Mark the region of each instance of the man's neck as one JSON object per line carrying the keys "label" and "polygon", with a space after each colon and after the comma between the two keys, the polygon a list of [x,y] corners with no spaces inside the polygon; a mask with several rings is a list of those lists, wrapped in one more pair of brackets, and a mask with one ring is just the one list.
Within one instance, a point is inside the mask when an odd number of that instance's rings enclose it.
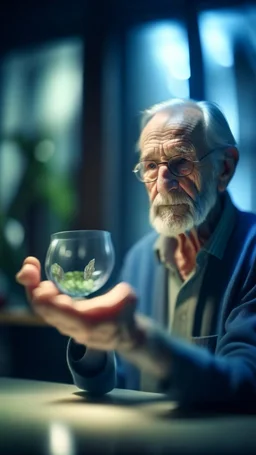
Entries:
{"label": "man's neck", "polygon": [[196,264],[196,257],[198,253],[204,244],[208,241],[216,227],[221,216],[222,210],[222,201],[219,197],[215,205],[204,222],[197,228],[192,229],[192,230],[185,234],[180,234],[177,238],[177,244],[174,253],[174,258],[176,265],[183,280],[186,280],[187,278],[194,269]]}

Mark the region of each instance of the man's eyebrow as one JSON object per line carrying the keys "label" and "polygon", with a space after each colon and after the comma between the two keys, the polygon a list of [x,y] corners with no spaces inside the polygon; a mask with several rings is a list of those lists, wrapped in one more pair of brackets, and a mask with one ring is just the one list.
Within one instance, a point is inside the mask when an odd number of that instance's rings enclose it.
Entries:
{"label": "man's eyebrow", "polygon": [[[197,157],[193,146],[190,150],[190,148],[185,146],[185,144],[178,144],[167,147],[166,148],[166,152],[173,150],[176,148],[180,150],[171,154],[173,155],[168,158],[170,159],[175,156],[182,156],[192,160],[197,160]],[[156,160],[159,158],[158,150],[153,150],[153,149],[141,155],[139,161]]]}
{"label": "man's eyebrow", "polygon": [[140,156],[140,160],[139,161],[152,160],[156,159],[158,154],[157,150],[152,150]]}
{"label": "man's eyebrow", "polygon": [[179,155],[183,156],[191,160],[197,160],[197,156],[194,147],[188,148],[181,146],[180,149]]}

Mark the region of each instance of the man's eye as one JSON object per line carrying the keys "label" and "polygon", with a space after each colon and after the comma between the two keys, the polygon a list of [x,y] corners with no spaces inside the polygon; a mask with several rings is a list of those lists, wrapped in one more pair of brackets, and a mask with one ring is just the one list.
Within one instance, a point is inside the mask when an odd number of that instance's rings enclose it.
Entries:
{"label": "man's eye", "polygon": [[191,162],[189,160],[185,159],[180,159],[177,164],[178,167],[182,170],[186,170],[190,169],[191,165]]}
{"label": "man's eye", "polygon": [[186,175],[191,172],[192,168],[193,165],[191,161],[184,158],[182,158],[180,159],[174,160],[171,165],[172,165],[173,170],[178,174],[181,175]]}
{"label": "man's eye", "polygon": [[156,163],[154,162],[146,162],[144,163],[145,171],[155,170],[157,167]]}

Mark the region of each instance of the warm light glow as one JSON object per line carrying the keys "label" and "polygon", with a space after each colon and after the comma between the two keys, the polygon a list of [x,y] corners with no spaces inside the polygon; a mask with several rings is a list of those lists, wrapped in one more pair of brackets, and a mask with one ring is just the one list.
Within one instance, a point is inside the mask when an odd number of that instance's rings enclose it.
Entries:
{"label": "warm light glow", "polygon": [[50,449],[50,455],[73,455],[75,452],[74,447],[74,443],[72,435],[68,427],[61,423],[52,423],[50,427],[50,439],[49,443]]}

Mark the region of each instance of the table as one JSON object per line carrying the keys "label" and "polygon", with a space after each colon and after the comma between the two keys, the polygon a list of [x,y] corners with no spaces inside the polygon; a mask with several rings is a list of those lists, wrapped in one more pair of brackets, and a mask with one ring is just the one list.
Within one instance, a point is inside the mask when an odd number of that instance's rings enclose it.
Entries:
{"label": "table", "polygon": [[245,454],[256,455],[256,415],[209,414],[191,413],[183,414],[178,411],[176,404],[170,401],[163,395],[116,389],[102,398],[91,398],[72,385],[34,381],[0,378],[0,453],[6,455],[10,454],[65,455],[88,454],[131,454],[192,454],[201,455],[219,454]]}

